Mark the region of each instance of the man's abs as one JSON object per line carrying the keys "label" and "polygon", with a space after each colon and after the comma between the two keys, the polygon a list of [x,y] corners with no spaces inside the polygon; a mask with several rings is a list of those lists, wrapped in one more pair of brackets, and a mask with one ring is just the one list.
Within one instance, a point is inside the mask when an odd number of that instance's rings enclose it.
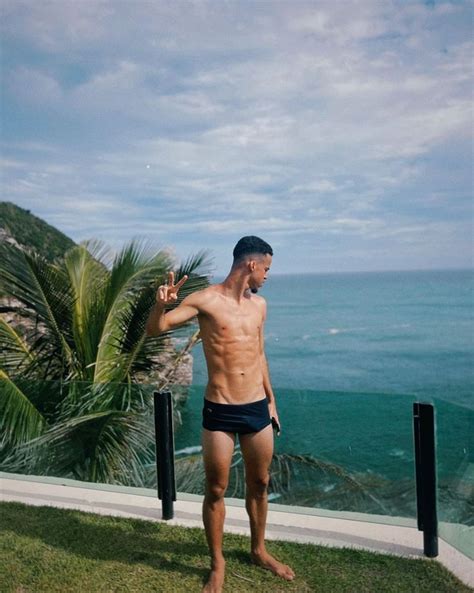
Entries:
{"label": "man's abs", "polygon": [[219,403],[240,404],[249,403],[261,399],[265,396],[263,384],[263,378],[262,367],[260,357],[245,365],[223,369],[221,365],[216,365],[213,361],[206,357],[208,372],[208,384],[206,390],[206,399]]}

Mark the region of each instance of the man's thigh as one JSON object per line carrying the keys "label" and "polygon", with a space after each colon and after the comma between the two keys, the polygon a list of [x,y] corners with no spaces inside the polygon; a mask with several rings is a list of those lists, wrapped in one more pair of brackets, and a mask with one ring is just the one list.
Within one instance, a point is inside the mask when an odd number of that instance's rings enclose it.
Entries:
{"label": "man's thigh", "polygon": [[241,450],[245,465],[247,479],[251,478],[259,479],[267,476],[271,464],[273,453],[273,430],[271,424],[258,432],[254,433],[239,435],[240,444]]}
{"label": "man's thigh", "polygon": [[218,482],[227,485],[232,456],[234,451],[235,435],[231,433],[219,431],[212,431],[203,428],[202,433],[202,447],[203,459],[207,482]]}

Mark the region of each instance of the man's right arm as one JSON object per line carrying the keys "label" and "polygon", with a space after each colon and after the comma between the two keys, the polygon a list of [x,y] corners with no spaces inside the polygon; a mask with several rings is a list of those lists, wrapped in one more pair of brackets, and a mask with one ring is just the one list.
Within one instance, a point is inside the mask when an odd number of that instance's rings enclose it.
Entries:
{"label": "man's right arm", "polygon": [[156,301],[151,311],[146,324],[146,332],[147,336],[157,336],[162,333],[175,328],[185,323],[197,315],[199,312],[195,293],[186,297],[178,307],[166,313],[166,306],[177,301],[177,295],[180,288],[188,278],[185,275],[175,286],[174,281],[174,273],[170,272],[168,278],[168,283],[159,287],[156,294]]}
{"label": "man's right arm", "polygon": [[146,326],[146,334],[151,337],[157,336],[165,332],[180,326],[199,314],[197,307],[193,303],[192,295],[188,295],[180,305],[173,310],[165,312],[166,305],[160,302],[156,302],[150,313]]}

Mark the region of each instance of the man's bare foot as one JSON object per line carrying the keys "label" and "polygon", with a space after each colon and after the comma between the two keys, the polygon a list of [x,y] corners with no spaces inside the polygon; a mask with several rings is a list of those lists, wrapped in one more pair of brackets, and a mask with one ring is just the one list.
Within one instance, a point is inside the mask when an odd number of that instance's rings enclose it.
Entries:
{"label": "man's bare foot", "polygon": [[203,589],[201,593],[222,593],[224,581],[225,569],[225,562],[224,561],[213,564],[211,570],[208,580]]}
{"label": "man's bare foot", "polygon": [[286,580],[293,580],[295,576],[294,571],[288,566],[282,563],[277,560],[266,551],[257,553],[252,551],[251,555],[251,559],[253,563],[263,568],[271,571],[277,576]]}

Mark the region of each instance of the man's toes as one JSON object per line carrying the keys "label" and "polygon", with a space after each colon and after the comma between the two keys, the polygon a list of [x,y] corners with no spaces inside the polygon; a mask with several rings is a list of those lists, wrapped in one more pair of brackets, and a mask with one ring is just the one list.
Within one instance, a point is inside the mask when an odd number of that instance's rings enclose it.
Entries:
{"label": "man's toes", "polygon": [[293,570],[289,566],[285,566],[285,575],[288,580],[293,580],[295,576],[295,574]]}

